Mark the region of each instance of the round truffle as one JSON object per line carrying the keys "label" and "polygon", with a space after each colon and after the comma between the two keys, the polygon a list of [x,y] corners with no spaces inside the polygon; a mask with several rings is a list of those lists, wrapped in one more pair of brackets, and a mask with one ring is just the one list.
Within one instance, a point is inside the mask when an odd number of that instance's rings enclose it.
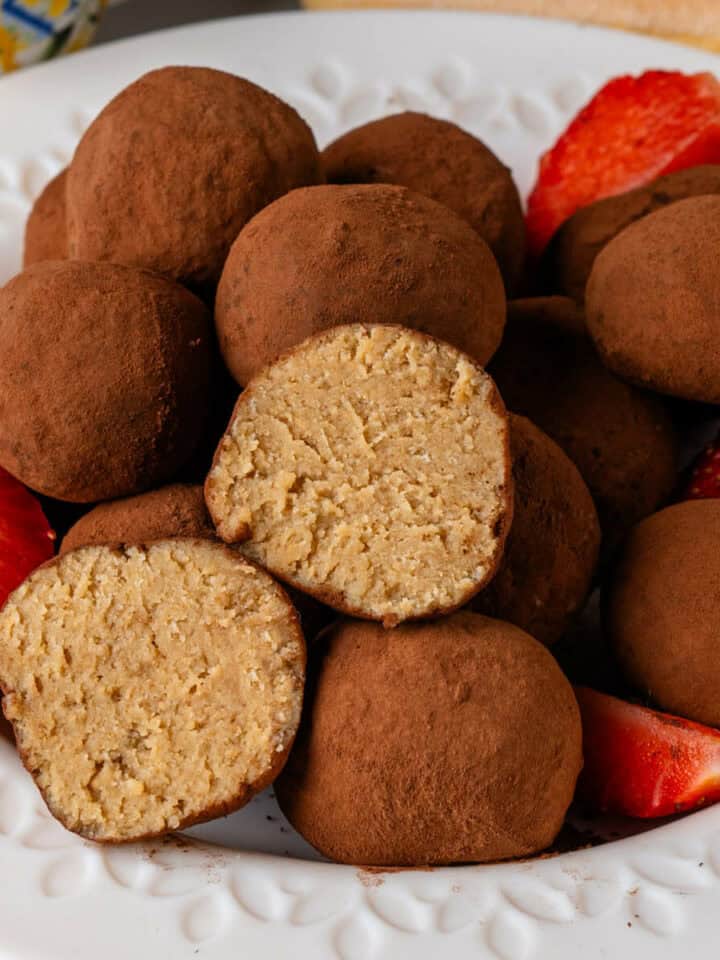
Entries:
{"label": "round truffle", "polygon": [[605,622],[612,643],[627,678],[641,693],[672,713],[715,727],[720,726],[720,513],[720,500],[686,501],[661,511],[637,524],[627,539],[604,596]]}
{"label": "round truffle", "polygon": [[582,303],[593,264],[599,252],[628,225],[657,210],[687,197],[720,193],[720,165],[707,165],[682,170],[660,177],[649,184],[619,195],[604,198],[577,211],[557,231],[546,251],[543,264],[546,280],[552,290],[562,293]]}
{"label": "round truffle", "polygon": [[206,508],[202,485],[173,484],[144,494],[100,504],[83,516],[73,525],[64,538],[60,550],[61,555],[82,546],[106,544],[141,544],[169,538],[215,539],[215,530]]}
{"label": "round truffle", "polygon": [[453,123],[416,112],[405,112],[368,123],[345,134],[325,149],[322,158],[328,182],[337,183],[389,183],[404,186],[444,204],[469,222],[491,248],[500,266],[507,289],[512,292],[519,284],[525,260],[525,226],[520,198],[511,173],[485,144]]}
{"label": "round truffle", "polygon": [[275,790],[284,813],[304,838],[325,855],[337,861],[364,865],[403,866],[500,860],[533,854],[546,848],[560,831],[582,763],[580,714],[571,688],[548,650],[517,627],[466,611],[441,621],[402,626],[390,633],[373,624],[344,620],[322,636],[317,650],[298,739]]}
{"label": "round truffle", "polygon": [[393,625],[403,620],[448,612],[464,604],[496,573],[512,515],[512,482],[507,417],[496,387],[483,369],[454,347],[412,330],[393,325],[354,325],[338,327],[309,339],[257,376],[241,395],[205,485],[206,501],[219,535],[281,579],[344,612]]}
{"label": "round truffle", "polygon": [[35,201],[27,221],[25,231],[23,264],[27,266],[38,261],[67,259],[68,254],[67,241],[65,192],[66,188],[67,168],[50,181]]}
{"label": "round truffle", "polygon": [[510,303],[504,340],[489,368],[509,409],[530,418],[562,448],[579,470],[596,503],[606,551],[611,550],[629,527],[658,508],[670,496],[676,483],[677,447],[674,425],[663,400],[620,381],[603,366],[585,332],[583,315],[571,300],[557,297],[521,300]]}
{"label": "round truffle", "polygon": [[54,816],[67,828],[97,842],[123,842],[161,834],[234,811],[271,782],[282,768],[299,724],[304,687],[305,645],[293,608],[284,592],[269,576],[220,543],[200,540],[175,540],[122,549],[99,546],[77,549],[40,567],[11,596],[0,614],[0,679],[6,715],[13,723],[18,749]]}
{"label": "round truffle", "polygon": [[490,583],[472,601],[473,610],[516,624],[544,644],[551,645],[559,640],[585,602],[593,580],[600,542],[600,529],[593,500],[577,468],[556,443],[524,417],[512,415],[510,419],[515,501],[513,521],[500,568]]}
{"label": "round truffle", "polygon": [[291,107],[261,88],[232,74],[199,67],[168,67],[147,73],[116,96],[95,119],[81,139],[70,166],[67,187],[68,234],[70,255],[79,259],[112,261],[150,268],[206,294],[214,288],[231,245],[244,224],[264,206],[294,187],[322,182],[321,162],[311,130]]}
{"label": "round truffle", "polygon": [[241,232],[228,257],[217,292],[215,319],[222,354],[230,371],[242,385],[277,356],[313,334],[337,325],[357,322],[402,324],[451,342],[484,365],[500,343],[505,317],[505,298],[501,276],[487,245],[465,221],[443,206],[400,186],[379,185],[325,186],[292,192],[263,211]]}
{"label": "round truffle", "polygon": [[163,483],[189,458],[203,433],[208,404],[211,327],[205,306],[188,291],[166,279],[130,266],[70,261],[48,261],[32,265],[0,289],[0,464],[31,488],[52,497],[75,502],[92,502],[131,494]]}
{"label": "round truffle", "polygon": [[619,376],[663,394],[706,403],[720,404],[720,271],[720,196],[701,196],[678,201],[630,225],[604,247],[593,265],[586,296],[588,329],[605,364]]}
{"label": "round truffle", "polygon": [[[217,539],[216,531],[206,509],[202,485],[175,484],[132,497],[100,504],[76,521],[63,539],[60,551],[61,555],[83,546],[109,544],[140,545],[171,538]],[[288,594],[299,616],[305,636],[309,639],[314,637],[338,615],[312,597],[288,587]]]}

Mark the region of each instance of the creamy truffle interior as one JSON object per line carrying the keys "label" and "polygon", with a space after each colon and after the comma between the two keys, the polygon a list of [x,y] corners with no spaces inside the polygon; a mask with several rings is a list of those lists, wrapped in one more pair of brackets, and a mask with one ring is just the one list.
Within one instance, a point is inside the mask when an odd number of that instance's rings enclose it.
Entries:
{"label": "creamy truffle interior", "polygon": [[492,574],[499,558],[509,518],[510,482],[506,415],[492,380],[462,352],[417,332],[394,326],[349,324],[308,340],[255,378],[240,399],[208,479],[205,497],[221,538],[229,542],[244,540],[243,552],[292,583],[348,611],[391,622],[452,608],[466,600]]}
{"label": "creamy truffle interior", "polygon": [[15,727],[21,752],[53,812],[68,827],[95,840],[124,840],[159,833],[240,805],[252,794],[251,785],[272,773],[291,742],[299,722],[304,674],[304,646],[291,606],[281,589],[265,574],[220,544],[189,539],[128,548],[84,547],[35,572],[12,596],[0,615],[0,677],[7,694],[5,708]]}

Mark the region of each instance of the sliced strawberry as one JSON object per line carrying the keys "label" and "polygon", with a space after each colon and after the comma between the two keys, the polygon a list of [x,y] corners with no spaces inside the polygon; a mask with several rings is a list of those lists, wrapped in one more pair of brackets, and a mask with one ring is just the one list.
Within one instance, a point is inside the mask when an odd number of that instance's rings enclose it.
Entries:
{"label": "sliced strawberry", "polygon": [[620,700],[584,687],[575,688],[582,715],[585,764],[578,786],[578,796],[594,810],[642,818],[660,817],[701,807],[720,800],[720,731],[683,719]]}
{"label": "sliced strawberry", "polygon": [[710,74],[685,75],[677,72],[649,71],[638,77],[622,76],[607,83],[579,113],[551,149],[541,159],[538,180],[528,200],[527,225],[530,248],[537,255],[542,251],[558,227],[576,210],[604,197],[624,192],[648,182],[664,173],[702,164],[720,162],[720,83]]}
{"label": "sliced strawberry", "polygon": [[720,433],[716,440],[702,451],[697,458],[691,469],[690,478],[684,493],[683,499],[720,498]]}
{"label": "sliced strawberry", "polygon": [[54,553],[55,535],[50,526],[37,499],[18,481],[0,467],[0,606],[4,603],[8,595],[39,565],[52,557]]}

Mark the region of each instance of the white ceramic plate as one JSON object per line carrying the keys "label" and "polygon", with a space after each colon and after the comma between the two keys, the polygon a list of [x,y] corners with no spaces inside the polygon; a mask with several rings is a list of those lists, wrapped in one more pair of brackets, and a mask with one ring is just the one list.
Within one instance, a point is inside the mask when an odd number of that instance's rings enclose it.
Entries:
{"label": "white ceramic plate", "polygon": [[[131,848],[101,849],[68,834],[53,822],[11,748],[0,742],[0,960],[183,960],[197,956],[211,960],[383,960],[435,960],[444,953],[458,960],[596,960],[657,960],[714,953],[720,929],[720,806],[657,829],[601,847],[522,864],[379,873],[323,863],[286,824],[268,793],[229,819],[192,830],[193,840],[175,838]],[[710,55],[630,35],[552,22],[456,13],[370,13],[288,15],[231,20],[151,35],[102,48],[0,80],[0,283],[19,267],[23,224],[31,203],[46,181],[67,161],[83,127],[109,97],[148,68],[175,63],[211,65],[248,76],[292,102],[313,126],[321,145],[347,128],[382,114],[411,107],[451,118],[483,137],[513,169],[523,190],[530,185],[539,151],[551,143],[567,119],[602,81],[619,72],[662,66],[692,71],[717,69],[718,61]]]}

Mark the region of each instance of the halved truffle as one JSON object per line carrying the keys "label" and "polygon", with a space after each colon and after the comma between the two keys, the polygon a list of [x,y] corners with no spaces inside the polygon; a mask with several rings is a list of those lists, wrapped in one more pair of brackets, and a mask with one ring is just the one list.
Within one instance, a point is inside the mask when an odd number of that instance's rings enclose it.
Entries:
{"label": "halved truffle", "polygon": [[521,300],[510,303],[505,338],[489,368],[509,409],[530,418],[562,448],[579,470],[596,503],[603,534],[605,552],[610,551],[635,522],[657,509],[671,494],[677,478],[677,440],[674,425],[663,400],[626,384],[607,370],[600,361],[586,333],[582,313],[570,299],[555,297]]}
{"label": "halved truffle", "polygon": [[500,273],[488,247],[466,221],[434,201],[397,186],[365,185],[357,186],[325,186],[291,192],[258,215],[242,230],[228,257],[217,292],[215,319],[221,351],[230,371],[242,385],[283,352],[313,334],[337,325],[357,322],[401,324],[447,340],[485,365],[500,343],[505,319],[505,297]]}
{"label": "halved truffle", "polygon": [[0,676],[5,714],[13,723],[18,749],[54,816],[67,828],[97,842],[123,842],[161,834],[236,810],[274,779],[284,764],[300,719],[305,669],[305,646],[295,613],[284,592],[269,576],[221,544],[198,540],[176,540],[123,549],[86,547],[57,558],[32,574],[13,594],[0,614]]}
{"label": "halved truffle", "polygon": [[67,260],[35,263],[0,289],[0,464],[30,488],[63,501],[90,502],[132,494],[167,481],[190,456],[202,437],[208,408],[211,323],[204,304],[185,289],[162,277],[132,267]]}
{"label": "halved truffle", "polygon": [[206,501],[220,536],[285,581],[341,611],[391,624],[450,611],[467,602],[492,576],[499,564],[512,512],[512,485],[507,416],[493,381],[467,355],[424,334],[394,325],[352,325],[339,327],[310,338],[258,375],[241,395],[206,482]]}
{"label": "halved truffle", "polygon": [[593,500],[578,470],[561,448],[526,418],[512,414],[510,419],[515,497],[513,521],[500,568],[491,581],[472,601],[472,609],[515,624],[546,645],[552,645],[562,637],[587,598],[595,572],[600,542],[600,528]]}
{"label": "halved truffle", "polygon": [[35,262],[46,260],[59,260],[66,259],[68,255],[66,217],[66,201],[65,197],[67,169],[63,170],[49,182],[35,201],[28,218],[25,230],[23,263],[25,267]]}
{"label": "halved truffle", "polygon": [[525,260],[525,227],[521,201],[511,173],[485,144],[453,123],[416,112],[404,112],[371,122],[350,131],[325,148],[322,158],[328,181],[334,183],[389,183],[404,186],[440,202],[467,220],[491,248],[499,264],[508,290],[514,292],[520,280]]}
{"label": "halved truffle", "polygon": [[67,188],[69,255],[80,259],[112,261],[150,268],[207,295],[212,293],[231,245],[244,224],[264,206],[294,187],[322,182],[323,175],[312,131],[291,107],[254,83],[221,71],[196,67],[167,67],[147,73],[111,100],[82,136],[69,169]]}
{"label": "halved truffle", "polygon": [[326,856],[345,863],[397,866],[493,861],[532,855],[552,844],[562,825],[582,763],[580,714],[572,689],[549,651],[516,626],[464,611],[452,617],[424,624],[405,625],[388,634],[378,624],[342,621],[319,640],[300,731],[286,768],[275,787],[282,810],[301,835]]}

